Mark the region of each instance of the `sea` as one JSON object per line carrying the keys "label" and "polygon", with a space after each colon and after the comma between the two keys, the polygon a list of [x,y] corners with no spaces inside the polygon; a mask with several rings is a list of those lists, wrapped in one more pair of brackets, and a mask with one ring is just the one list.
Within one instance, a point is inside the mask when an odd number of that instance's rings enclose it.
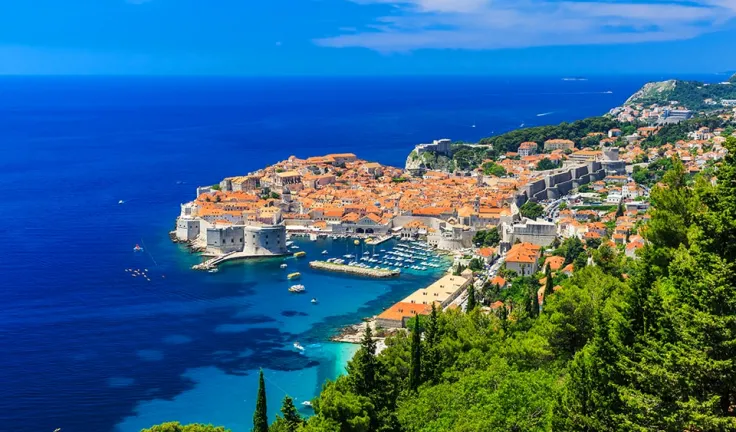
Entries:
{"label": "sea", "polygon": [[[377,313],[440,276],[441,270],[405,273],[396,280],[377,280],[311,271],[306,262],[326,249],[330,257],[358,251],[353,243],[343,240],[295,241],[308,255],[307,260],[273,259],[228,264],[215,274],[190,270],[201,259],[168,240],[181,204],[194,198],[197,186],[217,183],[222,177],[244,174],[295,155],[301,157],[351,151],[364,159],[401,167],[414,145],[440,138],[469,141],[521,127],[551,124],[602,114],[623,101],[651,77],[626,76],[570,81],[555,77],[232,78],[136,77],[0,77],[0,237],[5,251],[0,261],[0,427],[7,431],[132,432],[163,421],[200,422],[224,425],[236,432],[250,431],[260,368],[266,376],[269,418],[273,421],[285,394],[293,397],[305,416],[310,412],[301,403],[316,396],[325,381],[341,375],[357,346],[328,341],[339,328]],[[299,296],[288,293],[287,271],[300,271],[308,293]],[[296,340],[306,349],[302,352],[292,347]],[[134,270],[146,273],[146,278],[132,276]]]}

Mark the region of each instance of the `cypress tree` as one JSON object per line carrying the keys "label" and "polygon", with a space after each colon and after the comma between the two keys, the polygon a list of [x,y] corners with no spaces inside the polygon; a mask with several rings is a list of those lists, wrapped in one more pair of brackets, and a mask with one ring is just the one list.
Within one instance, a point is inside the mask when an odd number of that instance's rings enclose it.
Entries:
{"label": "cypress tree", "polygon": [[376,383],[378,364],[375,354],[376,348],[376,344],[373,339],[371,325],[366,325],[365,331],[361,343],[361,347],[356,353],[353,359],[348,365],[349,378],[353,392],[361,396],[369,396],[376,389]]}
{"label": "cypress tree", "polygon": [[296,432],[303,421],[296,408],[293,403],[293,400],[289,396],[285,396],[282,402],[281,412],[284,420],[286,424],[288,432]]}
{"label": "cypress tree", "polygon": [[431,312],[426,325],[425,334],[425,347],[422,352],[424,357],[422,364],[424,372],[424,381],[434,382],[438,379],[439,371],[439,333],[438,312],[434,302],[431,307]]}
{"label": "cypress tree", "polygon": [[549,295],[553,294],[554,290],[554,283],[552,275],[551,266],[548,264],[546,268],[545,275],[546,278],[545,285],[544,295],[545,303],[548,298]]}
{"label": "cypress tree", "polygon": [[255,411],[253,417],[253,427],[252,432],[268,432],[267,405],[264,376],[261,368],[259,375],[259,384]]}
{"label": "cypress tree", "polygon": [[473,310],[476,306],[475,289],[473,284],[471,283],[468,287],[468,297],[466,307],[466,312],[469,312]]}
{"label": "cypress tree", "polygon": [[624,215],[624,210],[622,202],[620,201],[615,215],[617,219],[619,217],[620,217]]}
{"label": "cypress tree", "polygon": [[421,383],[421,330],[419,320],[419,314],[416,314],[414,328],[412,333],[411,350],[409,385],[410,390],[416,391]]}
{"label": "cypress tree", "polygon": [[536,290],[534,286],[532,286],[531,291],[531,312],[530,316],[533,318],[537,317],[539,314],[540,305],[539,304],[538,295]]}

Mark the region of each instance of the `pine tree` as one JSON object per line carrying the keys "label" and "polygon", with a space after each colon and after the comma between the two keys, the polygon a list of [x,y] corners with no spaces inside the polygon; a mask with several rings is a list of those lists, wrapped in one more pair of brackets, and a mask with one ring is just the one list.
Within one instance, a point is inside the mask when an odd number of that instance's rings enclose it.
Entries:
{"label": "pine tree", "polygon": [[252,432],[268,432],[267,406],[265,384],[263,371],[261,368],[259,375],[259,384],[255,411],[253,417],[253,427]]}
{"label": "pine tree", "polygon": [[477,305],[475,295],[475,289],[473,284],[472,283],[468,285],[467,293],[467,297],[466,312],[470,312],[475,309],[476,305]]}
{"label": "pine tree", "polygon": [[282,402],[281,412],[286,423],[287,428],[288,432],[296,432],[299,428],[299,426],[303,423],[303,419],[302,419],[293,403],[293,400],[289,396],[285,396]]}
{"label": "pine tree", "polygon": [[416,391],[421,383],[421,329],[419,319],[419,314],[417,314],[415,318],[414,328],[412,332],[411,349],[410,371],[409,380],[409,390]]}
{"label": "pine tree", "polygon": [[349,363],[347,368],[349,373],[351,387],[353,392],[361,396],[370,396],[372,392],[376,389],[376,384],[378,364],[375,353],[376,349],[376,343],[373,339],[371,325],[366,325],[360,348]]}
{"label": "pine tree", "polygon": [[546,277],[544,295],[545,303],[548,298],[549,295],[553,294],[554,290],[554,281],[552,276],[551,265],[548,264],[546,267],[545,276]]}
{"label": "pine tree", "polygon": [[425,332],[424,350],[422,350],[424,359],[422,365],[424,372],[424,380],[430,382],[436,382],[439,378],[439,371],[440,353],[438,345],[440,338],[439,329],[438,312],[434,302],[431,307],[431,312],[427,321]]}

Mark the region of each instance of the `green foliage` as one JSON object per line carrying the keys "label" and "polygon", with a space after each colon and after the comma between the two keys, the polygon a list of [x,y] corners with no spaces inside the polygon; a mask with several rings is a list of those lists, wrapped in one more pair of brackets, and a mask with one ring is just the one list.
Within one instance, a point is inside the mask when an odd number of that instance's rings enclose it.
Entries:
{"label": "green foliage", "polygon": [[421,328],[419,320],[419,316],[418,313],[415,317],[415,324],[412,331],[411,348],[411,358],[409,380],[409,390],[416,391],[421,383],[422,377],[421,361],[422,355],[421,350],[422,346],[421,339]]}
{"label": "green foliage", "polygon": [[458,146],[453,152],[452,159],[457,169],[462,170],[472,170],[480,166],[486,159],[496,159],[496,153],[492,148],[482,147]]}
{"label": "green foliage", "polygon": [[270,194],[270,198],[275,199],[279,199],[281,197],[280,194],[279,194],[275,192],[271,192]]}
{"label": "green foliage", "polygon": [[479,143],[491,145],[499,155],[508,152],[517,152],[521,142],[534,142],[541,144],[550,139],[569,139],[579,144],[586,138],[588,133],[595,132],[605,132],[612,128],[620,127],[619,122],[607,117],[592,117],[569,123],[565,122],[555,125],[534,127],[514,130],[497,136],[481,139]]}
{"label": "green foliage", "polygon": [[230,432],[230,430],[220,426],[215,427],[211,425],[197,424],[192,424],[182,425],[178,422],[169,422],[153,426],[147,429],[142,429],[141,432]]}
{"label": "green foliage", "polygon": [[677,101],[689,109],[698,111],[701,110],[710,110],[721,107],[719,105],[714,106],[704,103],[705,99],[712,99],[718,102],[723,99],[736,99],[736,89],[733,85],[725,84],[706,84],[696,81],[682,81],[678,80],[672,91],[663,95],[664,97],[660,96],[637,101],[646,104],[657,103],[666,104],[670,101]]}
{"label": "green foliage", "polygon": [[288,396],[285,396],[282,402],[281,410],[282,416],[277,416],[276,421],[269,427],[269,432],[297,432],[304,421],[293,404],[293,400]]}
{"label": "green foliage", "polygon": [[498,245],[501,239],[499,232],[495,228],[490,230],[485,230],[477,231],[474,236],[472,240],[473,244],[478,247],[488,247],[486,246],[494,247]]}
{"label": "green foliage", "polygon": [[477,306],[475,289],[473,284],[469,284],[467,290],[467,295],[466,312],[470,312],[474,310]]}
{"label": "green foliage", "polygon": [[578,237],[573,236],[568,238],[563,241],[560,247],[553,252],[554,255],[561,256],[565,257],[564,266],[574,262],[579,255],[584,253],[584,249],[582,241]]}
{"label": "green foliage", "polygon": [[403,183],[409,181],[409,179],[404,177],[393,177],[391,180],[392,183]]}
{"label": "green foliage", "polygon": [[215,184],[211,186],[210,185],[210,189],[217,191],[219,191],[221,190],[221,186],[219,184]]}
{"label": "green foliage", "polygon": [[253,425],[252,432],[268,432],[267,405],[265,386],[263,371],[260,369],[259,376],[259,384],[255,411],[253,415]]}
{"label": "green foliage", "polygon": [[483,163],[481,167],[484,175],[492,175],[498,177],[502,177],[508,174],[502,166],[495,163],[491,161]]}
{"label": "green foliage", "polygon": [[521,215],[527,218],[532,219],[536,219],[540,217],[544,214],[544,207],[537,203],[532,201],[528,201],[522,205],[519,210],[520,210]]}
{"label": "green foliage", "polygon": [[470,260],[468,267],[469,268],[474,271],[482,271],[484,268],[484,261],[479,258],[474,258]]}
{"label": "green foliage", "polygon": [[544,298],[545,304],[549,298],[554,292],[554,281],[551,269],[551,266],[547,265],[545,271],[545,279],[546,277],[545,283]]}
{"label": "green foliage", "polygon": [[543,170],[551,170],[557,168],[557,165],[548,158],[544,158],[538,162],[536,168],[536,170],[542,171]]}

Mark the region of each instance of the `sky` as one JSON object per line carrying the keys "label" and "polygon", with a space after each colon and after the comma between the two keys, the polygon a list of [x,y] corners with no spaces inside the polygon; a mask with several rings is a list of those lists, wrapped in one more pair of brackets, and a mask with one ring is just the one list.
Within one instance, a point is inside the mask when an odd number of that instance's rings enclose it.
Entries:
{"label": "sky", "polygon": [[669,74],[714,73],[736,70],[736,56],[732,55],[736,34],[736,0],[257,0],[48,0],[14,1],[0,1],[0,74],[199,75],[241,75],[254,76],[293,75],[497,75]]}

